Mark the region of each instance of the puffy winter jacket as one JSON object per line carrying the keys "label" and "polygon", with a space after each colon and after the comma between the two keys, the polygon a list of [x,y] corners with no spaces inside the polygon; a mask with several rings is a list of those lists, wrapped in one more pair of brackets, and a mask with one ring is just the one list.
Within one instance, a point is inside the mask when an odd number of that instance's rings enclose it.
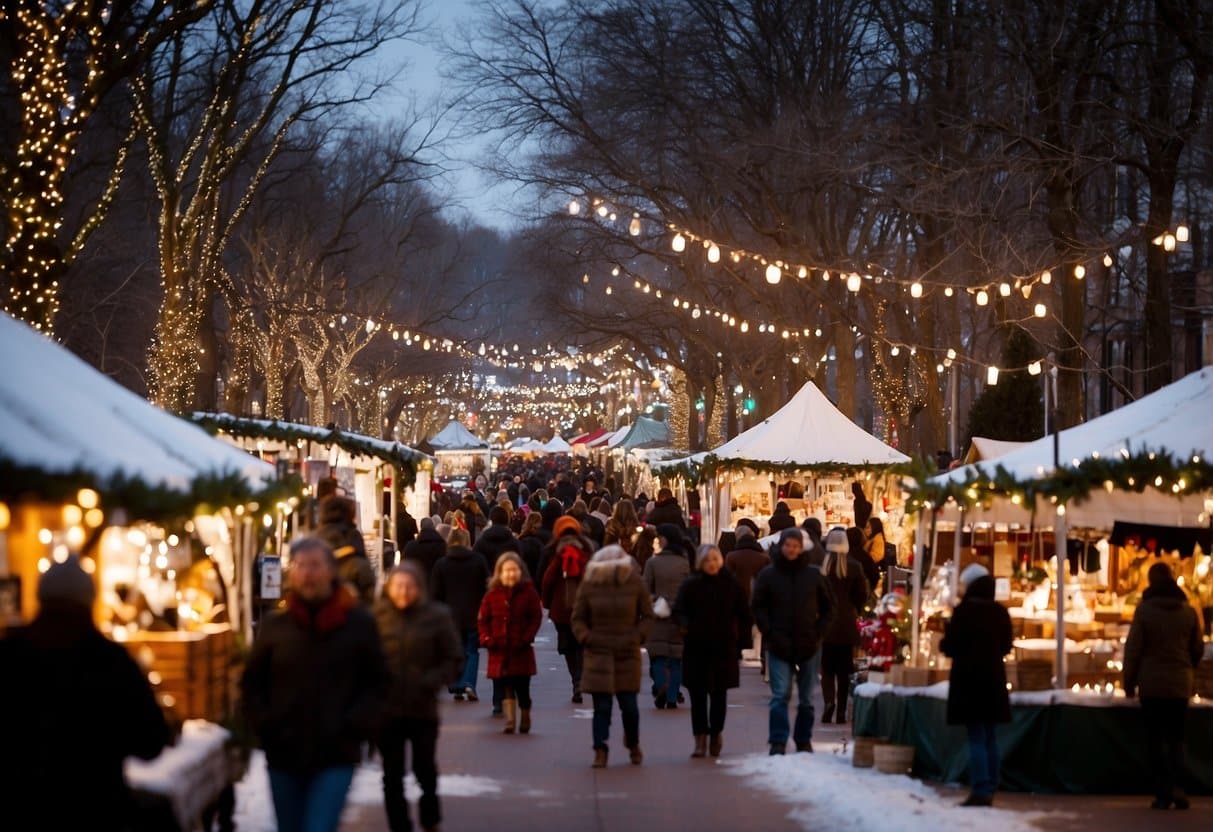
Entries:
{"label": "puffy winter jacket", "polygon": [[795,560],[790,560],[778,553],[772,564],[761,571],[755,581],[751,601],[754,620],[763,636],[766,649],[780,659],[798,664],[815,656],[835,613],[835,602],[828,584],[817,567],[811,565],[803,555]]}

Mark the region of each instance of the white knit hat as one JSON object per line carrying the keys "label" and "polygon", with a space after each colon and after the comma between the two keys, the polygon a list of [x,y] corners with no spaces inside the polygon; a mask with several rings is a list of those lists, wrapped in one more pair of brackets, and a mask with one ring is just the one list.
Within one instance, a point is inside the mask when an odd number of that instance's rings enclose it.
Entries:
{"label": "white knit hat", "polygon": [[962,587],[966,588],[973,582],[979,578],[988,577],[990,574],[987,568],[977,563],[972,563],[962,571],[959,577],[959,582]]}

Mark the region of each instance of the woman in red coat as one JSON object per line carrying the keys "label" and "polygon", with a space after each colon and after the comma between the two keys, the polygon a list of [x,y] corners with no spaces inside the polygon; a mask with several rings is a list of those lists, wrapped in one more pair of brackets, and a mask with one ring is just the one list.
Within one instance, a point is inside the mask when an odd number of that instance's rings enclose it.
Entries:
{"label": "woman in red coat", "polygon": [[504,733],[514,734],[516,716],[518,733],[527,734],[531,727],[531,709],[530,680],[537,673],[533,642],[542,620],[542,608],[539,596],[521,558],[513,551],[500,555],[479,611],[478,622],[480,644],[488,650],[488,677],[494,681],[494,701],[501,701],[506,722]]}

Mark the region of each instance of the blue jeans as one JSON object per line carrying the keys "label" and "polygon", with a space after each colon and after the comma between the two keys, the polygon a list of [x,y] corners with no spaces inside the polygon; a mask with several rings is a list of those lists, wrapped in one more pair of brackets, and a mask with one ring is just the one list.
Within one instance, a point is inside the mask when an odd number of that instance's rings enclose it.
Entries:
{"label": "blue jeans", "polygon": [[650,675],[653,683],[652,692],[654,697],[662,695],[670,702],[676,702],[682,683],[682,659],[662,656],[657,657],[650,657]]}
{"label": "blue jeans", "polygon": [[452,693],[461,692],[469,688],[475,692],[476,688],[479,666],[479,636],[476,630],[462,632],[463,647],[465,656],[465,662],[462,675],[451,690]]}
{"label": "blue jeans", "polygon": [[269,775],[272,797],[279,832],[335,832],[338,827],[354,772],[353,766],[338,766],[311,773],[299,773],[270,768]]}
{"label": "blue jeans", "polygon": [[[593,713],[592,728],[593,746],[595,750],[607,748],[612,712],[612,694],[592,693]],[[621,692],[614,695],[619,704],[623,724],[626,747],[631,748],[639,744],[639,713],[636,692],[625,693]]]}
{"label": "blue jeans", "polygon": [[994,795],[1000,781],[1000,755],[997,741],[996,726],[992,724],[970,724],[966,726],[968,738],[970,758],[970,776],[972,792],[977,795],[990,797]]}
{"label": "blue jeans", "polygon": [[[795,743],[800,744],[811,742],[814,718],[813,693],[817,686],[820,651],[797,667],[768,652],[767,662],[771,692],[769,708],[769,741],[771,745],[785,746],[791,732]],[[790,731],[789,718],[789,706],[793,681],[795,681],[798,696],[797,711],[794,731]]]}

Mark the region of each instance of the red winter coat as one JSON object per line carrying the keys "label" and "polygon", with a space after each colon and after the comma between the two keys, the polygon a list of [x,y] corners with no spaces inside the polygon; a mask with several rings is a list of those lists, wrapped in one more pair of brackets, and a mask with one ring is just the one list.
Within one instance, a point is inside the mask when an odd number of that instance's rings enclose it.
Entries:
{"label": "red winter coat", "polygon": [[534,676],[537,672],[535,656],[532,643],[542,622],[542,609],[539,596],[532,581],[526,580],[511,588],[498,585],[487,592],[482,601],[478,618],[479,641],[488,651],[488,678],[498,678],[512,676]]}

